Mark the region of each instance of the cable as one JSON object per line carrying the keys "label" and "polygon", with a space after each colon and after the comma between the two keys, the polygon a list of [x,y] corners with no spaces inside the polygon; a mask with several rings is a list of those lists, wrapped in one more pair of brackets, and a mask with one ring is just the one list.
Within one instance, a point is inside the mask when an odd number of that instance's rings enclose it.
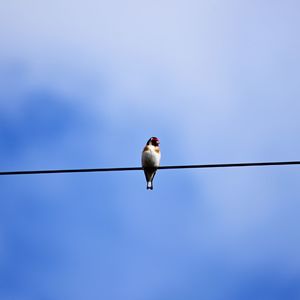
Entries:
{"label": "cable", "polygon": [[[297,165],[300,165],[300,161],[283,161],[279,162],[265,162],[243,163],[208,164],[192,165],[188,165],[166,166],[162,166],[156,168],[162,170],[169,169],[185,169],[208,168],[220,168],[243,167],[269,166]],[[117,168],[101,168],[79,169],[67,169],[45,170],[40,170],[18,171],[8,171],[0,172],[0,176],[9,175],[18,175],[41,174],[66,173],[77,173],[98,172],[102,172],[125,171],[138,171],[144,169],[141,167],[119,167]]]}

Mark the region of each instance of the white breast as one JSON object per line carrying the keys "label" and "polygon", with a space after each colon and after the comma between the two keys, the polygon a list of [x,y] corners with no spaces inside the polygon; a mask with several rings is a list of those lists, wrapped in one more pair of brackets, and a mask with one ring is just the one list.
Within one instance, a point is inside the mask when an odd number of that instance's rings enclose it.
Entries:
{"label": "white breast", "polygon": [[147,167],[155,167],[159,166],[160,162],[161,155],[155,151],[153,147],[149,147],[150,149],[146,151],[143,152],[142,157],[142,166]]}

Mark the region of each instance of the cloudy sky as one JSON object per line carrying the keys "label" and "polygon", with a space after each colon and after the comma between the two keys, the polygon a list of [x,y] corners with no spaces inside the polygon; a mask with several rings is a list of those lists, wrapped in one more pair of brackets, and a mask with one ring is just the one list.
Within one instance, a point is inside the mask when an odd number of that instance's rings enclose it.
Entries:
{"label": "cloudy sky", "polygon": [[[299,82],[300,76],[299,2],[294,0],[280,1],[220,1],[143,1],[11,0],[0,4],[0,170],[7,170],[139,166],[141,149],[150,136],[157,136],[161,139],[162,165],[291,160],[300,160],[299,124],[300,96]],[[147,191],[143,172],[71,174],[7,177],[0,177],[0,298],[4,300],[111,299],[146,300],[221,299],[300,299],[300,212],[299,167],[281,167],[202,170],[161,170],[156,176],[153,191]]]}

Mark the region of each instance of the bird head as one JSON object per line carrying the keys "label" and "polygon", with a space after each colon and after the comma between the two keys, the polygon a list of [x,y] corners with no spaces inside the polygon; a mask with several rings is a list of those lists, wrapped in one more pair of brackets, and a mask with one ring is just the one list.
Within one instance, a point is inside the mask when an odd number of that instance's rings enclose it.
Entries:
{"label": "bird head", "polygon": [[160,142],[158,138],[156,137],[152,137],[148,140],[147,145],[159,146]]}

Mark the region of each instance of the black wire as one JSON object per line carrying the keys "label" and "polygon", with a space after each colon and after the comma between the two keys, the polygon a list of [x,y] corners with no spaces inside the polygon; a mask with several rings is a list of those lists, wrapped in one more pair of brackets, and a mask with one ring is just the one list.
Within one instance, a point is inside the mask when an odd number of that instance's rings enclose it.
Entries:
{"label": "black wire", "polygon": [[[168,169],[184,169],[207,168],[219,168],[242,167],[246,167],[267,166],[271,166],[294,165],[300,165],[300,161],[283,161],[279,162],[266,162],[244,163],[211,164],[189,165],[165,166],[161,166],[156,168],[161,170]],[[102,172],[125,171],[134,171],[145,170],[141,167],[122,167],[120,168],[100,168],[78,169],[67,169],[45,170],[41,170],[19,171],[8,171],[0,172],[0,176],[3,175],[20,175],[39,174],[43,174],[66,173],[77,173],[98,172]]]}

